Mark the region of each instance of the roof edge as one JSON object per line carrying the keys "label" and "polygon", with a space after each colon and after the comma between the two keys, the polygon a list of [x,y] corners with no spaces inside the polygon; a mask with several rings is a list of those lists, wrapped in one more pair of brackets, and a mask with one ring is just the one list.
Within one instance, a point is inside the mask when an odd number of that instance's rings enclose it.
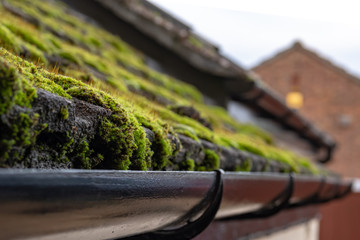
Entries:
{"label": "roof edge", "polygon": [[294,51],[300,51],[331,70],[332,70],[339,74],[343,75],[343,76],[352,80],[359,84],[360,84],[360,78],[350,73],[345,69],[337,64],[329,60],[324,56],[321,56],[321,54],[304,46],[304,44],[298,40],[296,40],[290,48],[287,48],[283,50],[281,50],[274,54],[272,57],[266,58],[257,65],[250,69],[254,71],[255,71],[264,67],[272,63],[280,58],[285,56],[290,53]]}

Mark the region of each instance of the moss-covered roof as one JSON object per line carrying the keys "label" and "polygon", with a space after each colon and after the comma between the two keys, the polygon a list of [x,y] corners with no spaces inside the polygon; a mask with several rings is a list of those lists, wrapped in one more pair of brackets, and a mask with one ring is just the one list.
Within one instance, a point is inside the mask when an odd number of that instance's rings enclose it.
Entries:
{"label": "moss-covered roof", "polygon": [[[145,65],[143,55],[122,41],[119,37],[112,35],[71,10],[61,3],[53,1],[9,0],[0,5],[0,161],[1,167],[43,167],[128,169],[137,170],[211,170],[221,167],[227,170],[242,171],[267,171],[274,162],[280,162],[280,171],[307,172],[317,173],[319,170],[309,160],[274,146],[270,135],[254,126],[237,122],[227,114],[225,110],[219,107],[205,105],[200,92],[192,86],[155,71]],[[262,159],[263,166],[256,169],[251,165],[254,158]]]}

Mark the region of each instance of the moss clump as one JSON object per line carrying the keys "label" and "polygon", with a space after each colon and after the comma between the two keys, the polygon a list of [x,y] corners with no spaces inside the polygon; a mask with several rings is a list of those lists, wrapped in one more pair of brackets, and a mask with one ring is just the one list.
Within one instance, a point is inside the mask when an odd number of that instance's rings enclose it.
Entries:
{"label": "moss clump", "polygon": [[243,160],[240,166],[237,166],[235,171],[250,172],[252,168],[252,162],[250,158],[247,158]]}
{"label": "moss clump", "polygon": [[74,86],[76,87],[72,87],[66,90],[66,93],[81,100],[91,103],[95,105],[103,107],[108,108],[106,103],[99,92],[86,86]]}
{"label": "moss clump", "polygon": [[[74,148],[74,151],[70,154],[72,155],[71,158],[75,168],[91,169],[95,164],[93,164],[90,158],[93,152],[90,148],[88,142],[84,139]],[[103,160],[103,158],[101,156],[99,160],[98,158],[95,162],[97,164],[98,162]]]}
{"label": "moss clump", "polygon": [[43,42],[39,40],[39,36],[34,36],[34,33],[27,30],[28,29],[23,28],[18,25],[15,25],[11,23],[5,23],[5,25],[10,31],[16,35],[20,36],[23,40],[37,47],[39,50],[47,52],[49,51],[48,47]]}
{"label": "moss clump", "polygon": [[133,153],[137,148],[133,134],[134,129],[128,124],[128,120],[126,116],[112,115],[109,119],[105,118],[102,122],[99,130],[98,143],[97,149],[104,157],[104,162],[102,163],[102,167],[107,168],[123,170],[127,170],[131,164],[130,159]]}
{"label": "moss clump", "polygon": [[19,93],[21,89],[21,82],[18,78],[18,76],[14,68],[9,66],[7,62],[6,62],[2,59],[0,59],[0,114],[2,114],[6,112],[15,104],[15,100],[17,95],[17,93]]}
{"label": "moss clump", "polygon": [[18,41],[17,40],[15,35],[5,26],[1,24],[0,25],[0,45],[8,49],[10,49],[15,53],[20,53],[21,49],[21,48]]}
{"label": "moss clump", "polygon": [[26,43],[25,44],[24,42],[23,47],[25,50],[24,57],[34,62],[38,65],[42,64],[47,66],[48,62],[43,52],[33,45]]}
{"label": "moss clump", "polygon": [[190,138],[198,142],[200,142],[200,141],[195,132],[192,128],[186,125],[180,124],[176,124],[173,128],[176,133],[181,134]]}
{"label": "moss clump", "polygon": [[66,120],[68,119],[69,115],[68,109],[67,106],[63,106],[60,108],[60,112],[59,112],[61,119]]}
{"label": "moss clump", "polygon": [[[35,128],[39,115],[35,114],[29,114],[25,112],[21,112],[18,116],[10,116],[7,121],[5,116],[0,119],[0,157],[2,164],[11,156],[12,161],[16,161],[22,158],[23,152],[21,151],[17,151],[14,149],[26,146],[31,145],[36,134]],[[18,71],[5,60],[0,57],[0,116],[10,112],[12,108],[16,105],[27,108],[31,107],[30,103],[36,96],[36,89],[30,86],[26,80],[20,77]]]}
{"label": "moss clump", "polygon": [[26,113],[21,113],[13,119],[11,124],[4,122],[0,120],[1,131],[0,132],[0,165],[7,165],[5,161],[9,160],[11,161],[11,165],[22,160],[25,153],[24,149],[35,143],[36,135],[40,132],[35,130],[35,129],[39,116],[38,114],[34,114],[30,115]]}
{"label": "moss clump", "polygon": [[313,163],[309,161],[308,160],[308,159],[301,157],[296,157],[295,155],[295,161],[302,167],[308,170],[315,175],[321,174],[320,173],[320,169],[316,167],[317,166]]}
{"label": "moss clump", "polygon": [[70,136],[69,132],[66,132],[66,134],[58,134],[60,135],[57,140],[52,140],[48,139],[48,141],[54,141],[49,145],[53,145],[56,150],[57,148],[56,155],[56,161],[59,163],[70,163],[70,161],[69,156],[72,151],[74,142],[74,138],[71,136]]}
{"label": "moss clump", "polygon": [[58,56],[78,65],[81,65],[81,61],[72,53],[71,52],[62,50],[58,52]]}
{"label": "moss clump", "polygon": [[[31,97],[27,92],[31,90],[36,97],[36,91],[34,87],[38,87],[58,95],[66,98],[71,99],[71,96],[66,93],[63,88],[54,82],[51,78],[52,75],[43,69],[39,65],[39,67],[34,64],[14,55],[2,48],[0,48],[0,56],[6,61],[8,66],[10,66],[18,71],[22,84],[22,88],[25,90],[19,92],[19,96],[23,95],[22,92],[24,92]],[[30,98],[29,100],[24,102],[29,102]],[[29,98],[28,96],[25,98]],[[16,91],[13,92],[16,93]]]}
{"label": "moss clump", "polygon": [[4,59],[0,57],[0,114],[6,113],[10,109],[15,105],[18,105],[24,107],[30,107],[30,103],[36,96],[36,89],[31,86],[26,80],[21,77],[16,69]]}
{"label": "moss clump", "polygon": [[96,150],[104,156],[104,161],[99,166],[103,168],[108,168],[125,170],[129,169],[136,170],[146,170],[151,167],[151,157],[153,153],[150,148],[150,143],[146,136],[144,129],[138,123],[134,116],[128,115],[125,111],[122,115],[118,114],[114,114],[109,117],[102,120],[98,135],[95,146]]}
{"label": "moss clump", "polygon": [[168,132],[167,128],[169,127],[162,126],[159,122],[153,121],[139,114],[136,114],[136,117],[140,124],[145,127],[148,128],[154,132],[155,138],[151,144],[151,148],[154,153],[152,160],[152,169],[157,170],[161,170],[165,168],[169,163],[168,161],[170,157],[174,155],[174,150],[170,141],[168,138]]}
{"label": "moss clump", "polygon": [[221,168],[220,167],[220,159],[218,155],[212,150],[208,149],[205,149],[204,154],[205,152],[205,157],[202,164],[196,169],[201,171],[205,170],[210,171]]}
{"label": "moss clump", "polygon": [[188,158],[188,159],[185,160],[180,163],[179,166],[180,170],[190,171],[194,171],[195,169],[195,163],[193,159]]}
{"label": "moss clump", "polygon": [[134,140],[137,147],[136,151],[134,153],[131,158],[131,162],[130,169],[133,170],[147,170],[152,167],[151,166],[151,158],[153,154],[153,152],[151,149],[151,144],[149,140],[147,138],[146,134],[144,130],[140,125],[137,120],[133,115],[129,115],[129,119],[134,127]]}
{"label": "moss clump", "polygon": [[135,170],[147,170],[152,167],[151,166],[151,157],[153,154],[150,147],[151,143],[150,142],[146,137],[144,130],[139,128],[134,131],[134,133],[135,143],[137,147],[136,153],[132,155],[130,169]]}

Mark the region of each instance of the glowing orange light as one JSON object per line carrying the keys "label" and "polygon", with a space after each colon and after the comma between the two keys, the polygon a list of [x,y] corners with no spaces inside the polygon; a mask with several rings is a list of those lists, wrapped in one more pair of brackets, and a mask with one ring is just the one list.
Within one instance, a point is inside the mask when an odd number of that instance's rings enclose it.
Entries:
{"label": "glowing orange light", "polygon": [[300,92],[296,91],[291,91],[293,92],[289,92],[286,97],[286,102],[287,106],[291,108],[298,109],[302,107],[303,105],[303,96]]}

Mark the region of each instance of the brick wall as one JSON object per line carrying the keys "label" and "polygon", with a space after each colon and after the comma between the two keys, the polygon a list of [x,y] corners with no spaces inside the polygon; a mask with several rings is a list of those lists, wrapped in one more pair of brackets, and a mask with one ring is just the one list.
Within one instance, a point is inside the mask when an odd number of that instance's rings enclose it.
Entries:
{"label": "brick wall", "polygon": [[321,206],[321,213],[320,236],[320,240],[358,240],[360,235],[360,231],[359,224],[360,218],[359,214],[360,210],[360,193],[352,193],[352,194],[343,199],[342,199],[325,204]]}
{"label": "brick wall", "polygon": [[284,96],[291,90],[294,84],[293,76],[297,75],[298,80],[296,81],[298,88],[302,93],[304,97],[304,104],[300,111],[301,114],[313,122],[323,130],[333,136],[337,143],[337,147],[332,161],[326,165],[327,167],[346,176],[355,177],[360,177],[360,80],[358,84],[352,78],[332,67],[327,63],[307,50],[295,45],[293,48],[277,56],[271,60],[255,68],[254,71],[269,85]]}

